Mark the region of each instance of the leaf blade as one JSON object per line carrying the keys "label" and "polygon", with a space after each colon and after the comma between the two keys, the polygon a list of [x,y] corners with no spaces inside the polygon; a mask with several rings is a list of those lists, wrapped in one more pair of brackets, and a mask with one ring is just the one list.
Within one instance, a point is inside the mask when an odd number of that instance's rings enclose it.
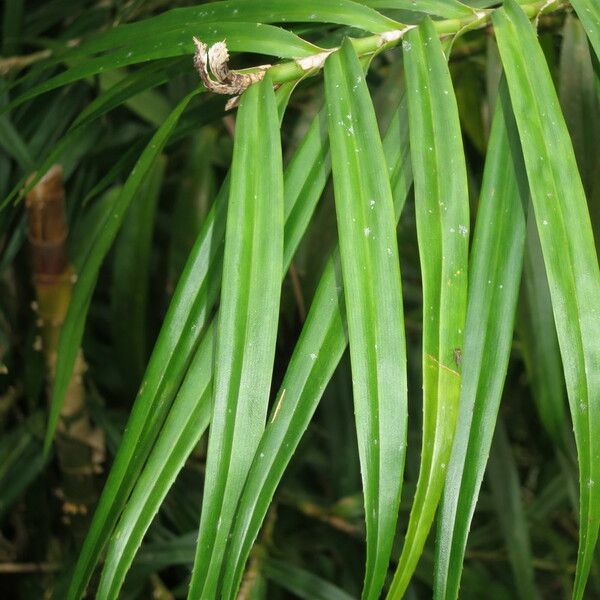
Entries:
{"label": "leaf blade", "polygon": [[549,284],[578,452],[580,472],[580,543],[575,582],[574,598],[583,596],[600,525],[600,488],[595,482],[600,481],[600,407],[595,400],[600,394],[600,320],[597,314],[597,299],[600,294],[600,273],[586,201],[573,150],[548,68],[532,27],[522,10],[511,0],[506,1],[504,7],[494,13],[493,21],[501,57],[506,73],[512,104],[520,135]]}
{"label": "leaf blade", "polygon": [[264,426],[268,402],[275,346],[283,254],[283,173],[277,107],[269,75],[260,84],[251,86],[242,97],[236,125],[225,246],[219,322],[217,336],[213,409],[209,439],[206,475],[197,551],[188,597],[216,597],[221,563],[238,498]]}
{"label": "leaf blade", "polygon": [[[325,65],[325,80],[338,230],[350,343],[355,413],[363,482],[367,531],[367,560],[363,598],[376,598],[380,593],[388,566],[399,506],[404,458],[407,412],[406,358],[400,273],[391,191],[374,111],[358,57],[350,41],[346,40],[339,51],[330,56]],[[368,165],[364,159],[367,155],[372,159]]]}
{"label": "leaf blade", "polygon": [[525,234],[525,220],[523,206],[527,206],[528,196],[527,184],[514,122],[510,108],[506,84],[502,82],[489,144],[470,260],[468,303],[463,356],[462,386],[456,432],[440,509],[436,545],[434,598],[439,599],[457,598],[468,533],[489,453],[510,354],[514,319],[519,289]]}
{"label": "leaf blade", "polygon": [[[325,388],[342,356],[347,343],[344,298],[338,250],[335,249],[326,264],[299,340],[295,348],[279,392],[279,398],[261,441],[258,452],[265,454],[261,460],[254,459],[240,503],[224,576],[224,598],[233,599],[242,576],[243,568],[279,482],[313,415]],[[406,111],[406,99],[402,97],[384,139],[384,148],[394,195],[395,215],[398,221],[412,182]]]}
{"label": "leaf blade", "polygon": [[52,394],[51,406],[44,446],[46,453],[53,437],[66,390],[69,383],[76,355],[82,338],[87,310],[100,266],[116,236],[130,202],[142,183],[144,177],[153,164],[188,103],[198,91],[194,91],[181,100],[153,137],[138,160],[113,207],[105,227],[99,232],[94,249],[88,256],[73,290],[73,296],[61,332],[55,378]]}
{"label": "leaf blade", "polygon": [[[90,299],[100,266],[114,239],[130,202],[141,184],[144,177],[161,151],[181,115],[189,102],[199,91],[194,91],[181,100],[169,117],[156,133],[139,158],[125,185],[114,202],[107,220],[107,226],[102,228],[79,275],[67,315],[60,335],[57,368],[45,444],[48,449],[57,424],[61,406],[70,378],[77,350],[81,340]],[[95,533],[87,536],[78,558],[68,592],[68,598],[79,598],[82,594],[96,562],[98,554],[104,543],[102,537],[106,529],[106,523],[97,525],[111,510],[112,501],[117,502],[117,497],[110,499],[105,491],[99,503],[90,530]],[[111,482],[118,477],[119,470],[127,463],[117,455],[105,487],[110,490]],[[144,407],[142,402],[137,402],[133,407],[130,423],[144,417]],[[127,451],[122,455],[135,453],[137,449],[137,439],[130,439]]]}
{"label": "leaf blade", "polygon": [[596,3],[589,0],[572,0],[571,2],[579,18],[585,29],[591,44],[599,60],[600,60],[600,6]]}
{"label": "leaf blade", "polygon": [[457,108],[447,64],[431,19],[426,19],[419,27],[409,33],[403,45],[407,82],[418,240],[423,284],[423,445],[418,481],[403,549],[388,595],[389,599],[400,599],[404,593],[415,568],[431,526],[442,491],[451,449],[460,391],[460,368],[454,352],[462,347],[466,308],[468,236],[468,197],[466,173]]}

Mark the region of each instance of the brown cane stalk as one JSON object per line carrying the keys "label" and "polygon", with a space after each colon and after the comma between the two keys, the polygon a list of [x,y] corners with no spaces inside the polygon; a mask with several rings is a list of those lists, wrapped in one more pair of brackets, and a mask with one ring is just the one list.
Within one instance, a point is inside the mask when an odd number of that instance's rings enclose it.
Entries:
{"label": "brown cane stalk", "polygon": [[[44,354],[47,377],[48,398],[54,381],[59,335],[69,304],[76,275],[68,260],[66,244],[68,231],[65,209],[65,196],[62,167],[54,165],[28,193],[26,202],[28,235],[32,266],[32,279],[36,297],[35,308],[40,334],[35,344]],[[71,529],[76,540],[80,541],[85,533],[92,508],[97,498],[97,479],[105,455],[103,432],[91,424],[85,396],[84,375],[87,366],[80,350],[61,412],[55,440],[55,448],[62,477],[59,495],[63,502],[63,520]]]}

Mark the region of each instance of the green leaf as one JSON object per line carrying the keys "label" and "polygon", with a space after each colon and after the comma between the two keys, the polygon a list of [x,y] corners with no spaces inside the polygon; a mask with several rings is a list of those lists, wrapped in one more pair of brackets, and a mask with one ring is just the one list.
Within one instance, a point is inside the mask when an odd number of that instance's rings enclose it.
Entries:
{"label": "green leaf", "polygon": [[[209,327],[197,350],[155,446],[124,510],[116,532],[111,541],[101,583],[101,590],[109,590],[108,597],[117,593],[136,550],[173,481],[208,424],[202,415],[212,410],[211,388],[204,392],[208,385],[201,383],[207,374],[212,377],[212,352],[213,328]],[[323,125],[325,111],[314,120],[302,143],[292,158],[286,170],[284,182],[286,223],[284,244],[285,270],[287,269],[324,187],[330,168],[326,130]],[[218,245],[221,249],[224,228],[220,226],[218,236]],[[177,333],[170,323],[171,334],[176,337]],[[216,272],[210,279],[219,279]],[[173,300],[173,307],[177,304],[176,295]],[[224,221],[224,213],[218,220]]]}
{"label": "green leaf", "polygon": [[162,36],[177,31],[185,31],[188,38],[192,35],[198,36],[203,27],[211,30],[215,24],[226,24],[239,22],[252,23],[291,23],[296,22],[327,23],[358,27],[374,33],[380,33],[398,28],[398,23],[359,3],[348,0],[337,0],[325,3],[320,0],[262,0],[258,3],[245,0],[232,0],[225,2],[213,2],[191,7],[178,8],[140,22],[122,25],[97,36],[71,52],[68,56],[80,56],[116,48],[121,45],[129,45],[132,39],[144,39],[162,40]]}
{"label": "green leaf", "polygon": [[284,589],[298,597],[307,600],[354,600],[351,596],[338,587],[305,570],[285,562],[271,558],[266,558],[262,567],[262,570],[268,579],[272,580]]}
{"label": "green leaf", "polygon": [[224,256],[220,309],[215,354],[215,379],[204,491],[197,550],[189,593],[190,598],[217,596],[219,573],[235,510],[246,476],[265,424],[275,349],[283,255],[284,214],[283,199],[283,173],[277,107],[270,77],[267,75],[260,84],[252,86],[243,94],[236,122]]}
{"label": "green leaf", "polygon": [[358,0],[363,4],[367,5],[375,9],[396,9],[413,11],[441,17],[448,19],[458,19],[472,16],[474,12],[472,8],[463,4],[457,0]]}
{"label": "green leaf", "polygon": [[135,392],[143,374],[147,358],[147,316],[151,249],[156,209],[166,166],[166,158],[158,157],[151,171],[135,196],[128,211],[115,244],[111,304],[115,357],[127,389],[134,385],[134,389],[129,391]]}
{"label": "green leaf", "polygon": [[467,295],[467,269],[469,213],[466,171],[457,107],[447,64],[432,22],[427,18],[418,28],[409,32],[403,44],[408,93],[412,163],[415,182],[415,204],[423,290],[423,438],[419,477],[403,548],[388,598],[399,599],[403,596],[416,566],[431,526],[443,488],[453,440],[461,384],[460,363],[456,355],[462,351]]}
{"label": "green leaf", "polygon": [[[280,417],[269,425],[261,446],[266,457],[254,460],[252,474],[259,474],[255,481],[261,486],[266,475],[268,479],[260,497],[244,492],[246,513],[253,517],[253,530],[243,530],[245,535],[243,549],[248,551],[257,532],[274,490],[292,454],[345,347],[346,341],[338,305],[339,263],[334,277],[323,276],[321,301],[313,323],[318,324],[317,335],[303,335],[304,345],[298,348],[283,386],[289,401],[281,406]],[[112,578],[123,578],[133,556],[170,486],[204,429],[189,422],[200,408],[197,404],[206,402],[204,395],[196,394],[194,406],[186,404],[185,393],[180,392],[175,400],[168,420],[124,512],[110,547],[102,580],[103,590],[108,589]],[[305,227],[324,186],[329,167],[326,131],[323,126],[324,111],[312,124],[302,144],[286,169],[285,183],[286,221],[284,256],[289,257],[284,264],[287,269],[303,231],[301,224]],[[384,146],[394,190],[397,218],[410,185],[410,166],[408,158],[408,135],[406,127],[406,105],[402,103],[385,138]],[[197,361],[184,380],[193,386],[197,373],[211,372],[212,362],[207,359],[202,369]],[[273,437],[273,433],[279,459],[274,470],[270,466],[273,455],[269,450]],[[322,340],[323,330],[327,335],[332,327],[332,341],[337,340],[331,348]],[[293,430],[287,430],[289,414],[301,422]],[[240,578],[246,553],[235,564]],[[314,361],[310,354],[315,347],[324,349]],[[296,411],[296,398],[307,404]],[[130,426],[127,433],[140,440]],[[290,443],[281,443],[281,432]],[[232,544],[236,549],[235,557],[241,544]],[[335,320],[325,318],[323,310]],[[255,509],[256,499],[260,499],[259,508]]]}
{"label": "green leaf", "polygon": [[69,384],[76,355],[80,346],[90,301],[100,267],[116,236],[131,201],[150,170],[182,113],[192,97],[199,92],[195,91],[186,96],[175,108],[156,133],[141,155],[127,180],[102,229],[98,231],[98,235],[74,286],[73,295],[60,335],[55,379],[53,388],[49,418],[44,447],[47,453],[52,440],[66,391]]}
{"label": "green leaf", "polygon": [[511,349],[513,326],[519,289],[525,234],[524,208],[528,200],[527,181],[505,81],[500,88],[487,154],[470,259],[468,303],[462,359],[462,383],[456,432],[438,519],[436,547],[434,598],[447,600],[457,599],[467,537],[489,454]]}
{"label": "green leaf", "polygon": [[97,593],[97,598],[117,598],[122,583],[145,533],[166,494],[189,455],[208,425],[212,409],[212,371],[214,340],[214,328],[210,326],[200,343],[179,390],[175,401],[149,457],[146,465],[137,482],[117,527],[111,539]]}
{"label": "green leaf", "polygon": [[[235,597],[246,561],[279,482],[312,417],[322,395],[346,347],[345,312],[339,252],[335,250],[327,262],[318,286],[308,315],[282,383],[278,398],[254,460],[240,501],[225,567],[223,597],[231,600]],[[384,138],[384,150],[393,191],[396,221],[398,221],[412,182],[410,168],[406,101],[399,98],[399,106]]]}
{"label": "green leaf", "polygon": [[600,5],[593,0],[571,0],[571,3],[585,29],[591,44],[599,60],[600,60]]}
{"label": "green leaf", "polygon": [[[229,178],[227,176],[200,232],[179,281],[146,370],[145,376],[133,406],[126,430],[98,505],[71,583],[70,598],[80,596],[104,547],[150,452],[197,349],[218,294],[220,285]],[[277,100],[281,117],[287,102],[289,87],[287,83],[277,91]],[[306,149],[308,156],[313,156],[316,151],[314,132]],[[297,196],[286,197],[292,208],[301,199]],[[183,463],[177,467],[166,461],[164,466],[178,472]],[[307,202],[317,203],[319,192],[316,197],[308,197]],[[317,173],[316,180],[323,179],[323,174]],[[299,189],[315,190],[310,185]],[[149,524],[148,520],[141,536]],[[290,210],[292,217],[296,211]]]}
{"label": "green leaf", "polygon": [[407,407],[406,359],[401,285],[392,196],[374,110],[359,59],[350,41],[346,40],[339,51],[331,55],[325,65],[325,79],[338,231],[350,344],[355,414],[364,493],[367,534],[367,559],[363,598],[377,598],[383,586],[395,533],[405,455]]}
{"label": "green leaf", "polygon": [[596,401],[600,394],[600,314],[597,307],[600,294],[600,273],[584,191],[578,172],[575,157],[550,74],[533,28],[520,8],[511,0],[507,0],[503,8],[494,13],[493,21],[501,57],[505,69],[513,108],[519,130],[550,289],[578,453],[580,474],[580,539],[574,598],[582,599],[596,543],[600,521],[600,404]]}
{"label": "green leaf", "polygon": [[493,502],[508,553],[515,582],[516,591],[522,600],[534,600],[540,597],[535,585],[528,525],[523,505],[517,467],[503,421],[501,418],[497,424],[489,460],[488,471],[488,481],[492,492]]}
{"label": "green leaf", "polygon": [[[189,55],[194,52],[193,36],[200,38],[205,43],[210,44],[226,39],[229,50],[233,52],[242,51],[277,56],[284,58],[297,58],[312,55],[321,49],[303,40],[294,34],[278,27],[256,23],[230,23],[214,24],[199,23],[193,26],[186,26],[162,34],[159,41],[149,45],[144,36],[128,39],[129,44],[98,57],[91,57],[79,62],[68,70],[33,87],[2,108],[0,114],[17,106],[41,94],[76,81],[110,70],[153,60]],[[190,59],[189,69],[191,74],[195,70]]]}

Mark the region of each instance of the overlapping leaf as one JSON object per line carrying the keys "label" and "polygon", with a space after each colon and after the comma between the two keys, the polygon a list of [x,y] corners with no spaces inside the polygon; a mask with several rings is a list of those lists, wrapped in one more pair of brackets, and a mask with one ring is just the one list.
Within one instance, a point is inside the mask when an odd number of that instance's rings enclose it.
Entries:
{"label": "overlapping leaf", "polygon": [[462,360],[462,384],[456,433],[440,510],[437,534],[434,597],[447,600],[457,598],[468,532],[489,454],[511,348],[513,327],[519,288],[525,233],[524,209],[528,200],[527,182],[505,83],[500,88],[492,131],[489,143],[470,259],[468,304]]}
{"label": "overlapping leaf", "polygon": [[[149,363],[120,447],[98,506],[71,584],[73,595],[85,585],[136,481],[182,383],[188,368],[198,350],[212,306],[216,299],[220,282],[228,189],[227,177],[205,220],[178,284]],[[286,172],[286,237],[298,242],[323,188],[328,172],[328,164],[318,121],[314,123]],[[171,482],[203,430],[195,430],[195,436],[178,438],[183,432],[176,421],[179,409],[175,409],[162,436],[172,441],[174,454],[176,442],[189,450],[178,450],[181,462],[166,461],[166,455],[153,453],[151,461],[167,471],[153,482],[160,488],[152,497],[142,494],[143,503],[128,503],[128,515],[121,526],[123,554],[128,555],[125,545],[131,543],[135,550],[170,485],[160,487],[163,481]],[[280,117],[286,105],[289,89],[282,85],[277,94]],[[197,366],[194,370],[212,369],[211,361]],[[184,405],[184,415],[186,394],[182,392],[176,401]],[[291,257],[295,249],[287,245],[284,254]],[[141,524],[137,521],[140,517],[138,510],[145,510]]]}
{"label": "overlapping leaf", "polygon": [[156,133],[138,160],[111,211],[103,228],[98,231],[98,236],[78,276],[67,316],[62,327],[58,351],[58,359],[45,445],[46,451],[52,439],[66,390],[69,383],[76,355],[82,338],[87,312],[100,266],[115,238],[130,203],[163,147],[189,101],[199,92],[195,91],[187,95],[175,108]]}
{"label": "overlapping leaf", "polygon": [[503,8],[495,12],[493,18],[500,53],[507,77],[511,100],[519,131],[549,284],[578,452],[580,475],[580,549],[573,597],[582,599],[597,539],[600,520],[600,408],[597,399],[600,395],[600,315],[597,299],[600,295],[600,274],[586,201],[573,150],[548,68],[532,27],[523,12],[513,0],[507,0]]}
{"label": "overlapping leaf", "polygon": [[[223,597],[229,599],[235,597],[246,561],[276,489],[293,454],[312,417],[322,395],[342,355],[347,343],[343,286],[338,251],[336,250],[327,262],[301,335],[287,369],[276,404],[258,449],[239,505],[224,574]],[[402,98],[388,129],[383,143],[390,181],[392,186],[396,221],[398,220],[412,182],[410,167],[406,101]]]}
{"label": "overlapping leaf", "polygon": [[190,598],[217,596],[220,569],[236,505],[266,420],[277,329],[283,254],[284,215],[282,162],[277,107],[270,77],[267,75],[260,84],[252,86],[243,94],[238,114],[231,177],[224,256],[223,278],[216,344],[213,404],[200,528],[196,556],[189,593]]}
{"label": "overlapping leaf", "polygon": [[164,33],[159,42],[149,45],[144,37],[136,38],[127,45],[99,57],[91,57],[77,64],[66,71],[49,79],[25,92],[3,108],[0,112],[11,109],[41,94],[87,77],[107,71],[153,60],[177,57],[192,54],[194,50],[192,36],[196,36],[205,43],[210,44],[226,39],[229,51],[243,51],[289,58],[308,56],[320,49],[290,32],[280,28],[259,23],[216,23],[214,24],[200,24],[193,28],[189,27]]}
{"label": "overlapping leaf", "polygon": [[388,597],[395,600],[402,597],[412,576],[431,526],[442,491],[450,456],[458,407],[461,380],[459,356],[462,352],[467,296],[467,265],[469,220],[466,172],[457,107],[447,64],[432,21],[427,18],[420,27],[408,33],[403,44],[408,91],[411,151],[414,177],[417,226],[423,289],[423,436],[419,477],[403,548]]}
{"label": "overlapping leaf", "polygon": [[406,440],[407,401],[406,365],[401,286],[391,190],[374,111],[359,60],[350,41],[346,40],[340,49],[326,61],[325,78],[339,242],[344,285],[353,379],[353,392],[364,495],[367,532],[367,559],[363,598],[377,598],[383,585],[391,551],[400,497]]}

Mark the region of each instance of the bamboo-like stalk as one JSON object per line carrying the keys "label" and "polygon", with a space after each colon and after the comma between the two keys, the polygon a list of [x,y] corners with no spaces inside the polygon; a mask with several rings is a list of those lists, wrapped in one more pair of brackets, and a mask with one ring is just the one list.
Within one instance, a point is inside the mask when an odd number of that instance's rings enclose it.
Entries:
{"label": "bamboo-like stalk", "polygon": [[[47,375],[48,390],[53,386],[59,336],[71,297],[72,289],[76,276],[68,260],[66,245],[68,230],[65,209],[65,197],[62,168],[55,164],[28,193],[26,202],[27,218],[27,229],[32,265],[32,279],[36,296],[35,308],[40,334],[35,344],[44,353]],[[71,527],[74,537],[78,540],[84,535],[91,509],[97,498],[96,478],[104,458],[104,442],[102,430],[92,426],[86,406],[83,376],[86,368],[81,350],[78,355],[72,377],[61,413],[55,444],[58,461],[62,476],[63,521]]]}

